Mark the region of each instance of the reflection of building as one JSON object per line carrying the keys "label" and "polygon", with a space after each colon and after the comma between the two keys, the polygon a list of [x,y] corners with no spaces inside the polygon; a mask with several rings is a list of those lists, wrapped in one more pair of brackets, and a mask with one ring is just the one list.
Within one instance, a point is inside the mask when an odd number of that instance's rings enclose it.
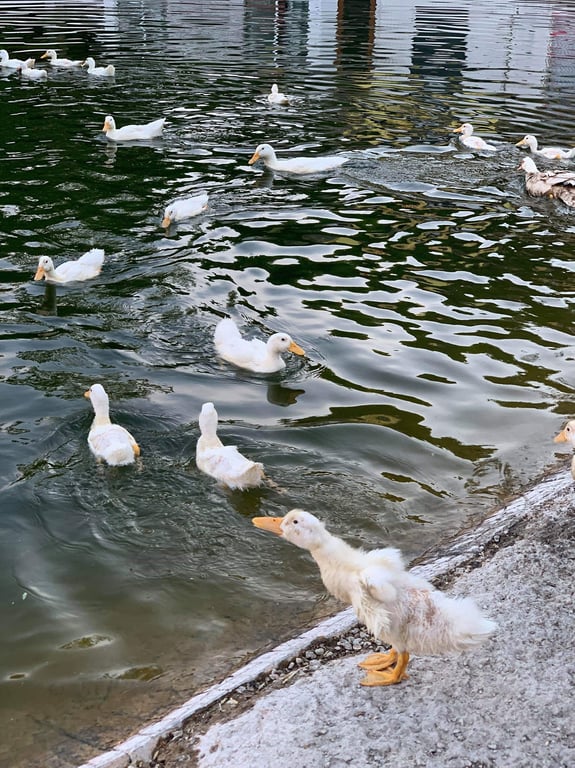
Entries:
{"label": "reflection of building", "polygon": [[548,84],[551,89],[560,88],[568,88],[568,94],[572,99],[575,93],[575,19],[574,8],[567,6],[555,6],[551,13],[551,27],[548,54],[549,58]]}
{"label": "reflection of building", "polygon": [[[533,24],[532,4],[528,1],[516,3],[502,3],[497,0],[441,0],[437,3],[429,0],[405,0],[401,3],[390,3],[385,0],[309,0],[308,55],[310,62],[320,57],[325,61],[326,50],[333,49],[333,61],[342,61],[340,45],[347,45],[345,24],[363,25],[367,37],[373,34],[373,45],[359,45],[347,51],[358,62],[361,55],[365,57],[366,70],[401,75],[420,74],[432,71],[435,77],[449,77],[458,71],[471,80],[475,88],[482,88],[482,78],[487,81],[486,88],[492,90],[494,76],[484,77],[485,71],[513,72],[513,77],[507,77],[509,90],[523,92],[522,82],[528,84],[531,93],[534,84],[544,85],[547,56],[550,38],[553,33],[553,18],[562,15],[551,6],[538,8],[538,24]],[[359,20],[357,7],[362,6]],[[564,11],[562,23],[567,24]]]}

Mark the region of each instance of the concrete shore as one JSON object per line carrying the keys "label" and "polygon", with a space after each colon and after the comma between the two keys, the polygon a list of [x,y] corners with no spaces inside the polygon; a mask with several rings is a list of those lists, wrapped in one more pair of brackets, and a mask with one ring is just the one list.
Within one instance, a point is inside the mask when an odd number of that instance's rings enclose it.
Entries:
{"label": "concrete shore", "polygon": [[473,654],[444,657],[415,657],[410,665],[410,679],[393,687],[361,688],[358,661],[375,647],[348,609],[303,635],[262,656],[117,747],[89,761],[81,768],[124,768],[131,765],[170,768],[368,768],[383,766],[398,768],[569,768],[575,764],[575,729],[573,725],[574,642],[575,494],[570,474],[563,472],[548,478],[488,518],[482,525],[455,538],[417,570],[451,594],[470,595],[500,627],[492,639]]}

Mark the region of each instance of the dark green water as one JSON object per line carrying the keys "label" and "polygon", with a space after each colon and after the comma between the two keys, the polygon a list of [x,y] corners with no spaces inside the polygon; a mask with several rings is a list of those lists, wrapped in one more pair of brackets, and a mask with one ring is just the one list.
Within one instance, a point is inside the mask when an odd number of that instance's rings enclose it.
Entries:
{"label": "dark green water", "polygon": [[[432,4],[325,3],[143,2],[1,4],[0,45],[19,58],[55,47],[61,55],[117,65],[114,80],[90,79],[85,71],[50,70],[47,84],[30,84],[2,69],[0,81],[0,280],[2,319],[0,358],[0,595],[3,631],[0,642],[1,766],[74,767],[256,654],[337,608],[324,598],[318,575],[306,554],[252,528],[250,517],[302,507],[318,513],[336,533],[368,548],[392,542],[412,557],[509,498],[557,460],[551,437],[572,414],[575,355],[573,332],[574,214],[550,202],[525,197],[515,142],[531,131],[545,144],[571,144],[575,101],[575,4],[467,2]],[[274,486],[243,493],[226,493],[194,467],[197,415],[207,399],[220,411],[222,439],[263,464]],[[287,330],[307,352],[305,361],[291,359],[281,374],[264,377],[234,370],[214,356],[212,337],[217,319],[228,314],[254,336]],[[130,429],[143,449],[140,465],[119,470],[96,466],[85,442],[93,414],[82,392],[98,381],[111,395],[113,419]],[[282,156],[347,152],[351,160],[337,172],[309,177],[275,176],[247,163],[257,144],[271,142]],[[39,256],[50,255],[58,264],[92,247],[105,248],[107,259],[98,279],[51,289],[32,281]],[[110,145],[100,130],[108,113],[121,125],[167,117],[165,137],[142,145]],[[207,212],[164,233],[159,222],[169,200],[202,191],[211,194]],[[491,156],[461,152],[451,131],[465,120],[501,149]],[[268,106],[266,94],[274,81],[294,99],[288,107]]]}

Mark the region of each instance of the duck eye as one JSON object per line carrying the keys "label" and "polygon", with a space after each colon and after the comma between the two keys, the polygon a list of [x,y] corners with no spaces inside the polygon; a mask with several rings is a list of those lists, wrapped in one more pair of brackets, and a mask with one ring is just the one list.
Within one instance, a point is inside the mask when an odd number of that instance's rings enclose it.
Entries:
{"label": "duck eye", "polygon": [[299,521],[296,519],[294,519],[293,522],[294,525],[297,525]]}

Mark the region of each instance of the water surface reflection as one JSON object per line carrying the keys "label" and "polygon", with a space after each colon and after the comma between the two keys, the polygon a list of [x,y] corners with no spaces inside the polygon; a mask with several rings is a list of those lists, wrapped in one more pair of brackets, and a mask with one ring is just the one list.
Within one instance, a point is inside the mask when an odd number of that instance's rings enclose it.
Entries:
{"label": "water surface reflection", "polygon": [[[572,303],[573,214],[552,201],[529,199],[516,169],[523,154],[513,144],[529,130],[547,144],[564,143],[571,130],[574,86],[572,4],[527,2],[353,3],[312,0],[308,3],[95,2],[38,4],[24,16],[18,3],[3,3],[2,44],[13,56],[36,55],[53,46],[63,55],[116,64],[114,81],[95,82],[82,71],[50,70],[46,85],[22,83],[14,73],[1,71],[0,90],[6,116],[0,128],[6,174],[0,194],[2,306],[0,484],[0,588],[8,629],[1,638],[3,765],[75,766],[239,664],[338,607],[325,597],[308,557],[252,529],[250,517],[304,507],[316,512],[354,544],[394,543],[411,557],[518,491],[555,460],[550,438],[572,410],[571,383],[575,379]],[[272,484],[246,493],[224,491],[195,469],[199,407],[208,399],[218,406],[222,439],[263,464]],[[213,326],[228,314],[251,336],[288,331],[308,353],[304,362],[289,358],[285,371],[266,377],[237,370],[214,357]],[[93,413],[81,393],[94,382],[104,383],[111,396],[113,418],[134,433],[142,447],[142,462],[122,470],[96,466],[85,442]],[[350,161],[335,171],[298,179],[247,165],[257,143],[270,141],[280,156],[345,153]],[[105,267],[93,282],[53,287],[31,282],[40,254],[63,262],[93,247],[106,249]],[[100,129],[108,113],[122,125],[168,117],[163,139],[130,146],[107,142]],[[161,214],[169,200],[205,191],[211,195],[208,210],[163,232]],[[489,156],[462,151],[451,130],[466,119],[499,150]],[[295,98],[284,109],[267,103],[272,81]]]}

